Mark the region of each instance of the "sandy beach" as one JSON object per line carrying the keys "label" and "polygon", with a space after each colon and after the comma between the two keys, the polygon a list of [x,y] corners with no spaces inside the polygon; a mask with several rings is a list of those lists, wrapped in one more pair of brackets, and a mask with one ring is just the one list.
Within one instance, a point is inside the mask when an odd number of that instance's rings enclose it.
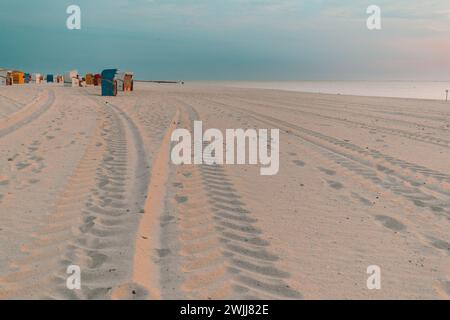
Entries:
{"label": "sandy beach", "polygon": [[[450,299],[450,103],[427,100],[318,94],[259,89],[170,84],[165,85],[137,83],[134,92],[112,97],[102,97],[98,88],[66,88],[55,84],[0,87],[0,299],[412,299]],[[193,120],[202,120],[205,128],[275,128],[280,129],[280,170],[276,176],[261,176],[257,165],[173,165],[170,160],[170,135],[175,128],[192,128]],[[367,290],[367,268],[372,265],[381,266],[382,290]],[[66,286],[68,265],[81,266],[81,290],[69,290]]]}

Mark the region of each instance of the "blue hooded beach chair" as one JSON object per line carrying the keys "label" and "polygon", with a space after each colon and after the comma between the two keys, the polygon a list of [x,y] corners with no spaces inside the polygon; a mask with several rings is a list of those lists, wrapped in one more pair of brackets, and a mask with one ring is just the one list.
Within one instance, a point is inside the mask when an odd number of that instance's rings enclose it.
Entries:
{"label": "blue hooded beach chair", "polygon": [[115,76],[118,70],[116,69],[107,69],[102,71],[101,76],[102,97],[103,96],[116,96],[117,94],[117,83],[115,79]]}

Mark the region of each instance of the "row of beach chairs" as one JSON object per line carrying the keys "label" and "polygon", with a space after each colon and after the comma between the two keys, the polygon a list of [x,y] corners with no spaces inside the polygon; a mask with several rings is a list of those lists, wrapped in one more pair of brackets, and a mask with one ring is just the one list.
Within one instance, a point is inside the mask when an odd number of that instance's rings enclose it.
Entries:
{"label": "row of beach chairs", "polygon": [[[102,96],[116,96],[118,92],[130,92],[134,90],[133,72],[122,72],[117,69],[106,69],[100,74],[87,73],[85,77],[81,77],[76,70],[73,70],[65,73],[64,76],[60,75],[47,74],[45,79],[47,83],[64,83],[65,87],[101,86],[102,92]],[[0,69],[0,85],[24,84],[33,82],[37,84],[44,82],[44,78],[40,73],[31,74],[13,70]]]}

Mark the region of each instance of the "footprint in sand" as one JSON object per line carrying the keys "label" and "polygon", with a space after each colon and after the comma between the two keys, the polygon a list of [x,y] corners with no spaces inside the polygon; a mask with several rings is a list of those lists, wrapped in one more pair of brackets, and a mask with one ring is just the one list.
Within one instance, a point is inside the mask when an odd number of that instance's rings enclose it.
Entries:
{"label": "footprint in sand", "polygon": [[306,163],[300,160],[293,160],[294,161],[292,162],[298,166],[303,167],[307,164]]}
{"label": "footprint in sand", "polygon": [[356,193],[352,193],[352,197],[358,200],[363,204],[367,206],[371,206],[374,204],[371,201],[363,197]]}
{"label": "footprint in sand", "polygon": [[169,249],[156,249],[156,251],[157,255],[161,258],[163,258],[167,256],[171,253],[171,250]]}
{"label": "footprint in sand", "polygon": [[328,169],[321,167],[317,168],[322,172],[326,174],[327,175],[332,176],[336,175],[336,171]]}
{"label": "footprint in sand", "polygon": [[22,170],[30,166],[32,164],[23,161],[21,162],[20,162],[16,164],[16,168],[19,170]]}
{"label": "footprint in sand", "polygon": [[36,162],[41,162],[45,159],[44,158],[39,156],[33,155],[29,157],[29,160],[32,160]]}
{"label": "footprint in sand", "polygon": [[386,228],[396,231],[402,231],[406,229],[406,227],[404,224],[397,220],[391,217],[383,215],[377,215],[375,218],[375,219],[383,224]]}
{"label": "footprint in sand", "polygon": [[176,196],[175,199],[177,202],[178,203],[186,203],[188,201],[188,197],[184,196]]}
{"label": "footprint in sand", "polygon": [[331,188],[338,190],[342,189],[344,186],[340,182],[329,180],[327,180],[328,183]]}
{"label": "footprint in sand", "polygon": [[446,251],[449,255],[450,253],[450,243],[447,242],[443,240],[437,239],[432,239],[432,246],[438,249]]}

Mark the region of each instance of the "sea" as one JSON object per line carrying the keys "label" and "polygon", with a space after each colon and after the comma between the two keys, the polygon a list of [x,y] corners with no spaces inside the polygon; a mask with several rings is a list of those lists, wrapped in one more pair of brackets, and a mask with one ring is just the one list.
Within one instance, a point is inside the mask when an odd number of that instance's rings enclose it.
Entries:
{"label": "sea", "polygon": [[[397,81],[210,81],[201,83],[205,85],[222,86],[241,88],[251,88],[270,89],[291,91],[315,93],[367,96],[404,98],[439,100],[446,101],[446,90],[450,90],[450,81],[446,82],[441,82]],[[450,101],[450,92],[447,97]]]}

